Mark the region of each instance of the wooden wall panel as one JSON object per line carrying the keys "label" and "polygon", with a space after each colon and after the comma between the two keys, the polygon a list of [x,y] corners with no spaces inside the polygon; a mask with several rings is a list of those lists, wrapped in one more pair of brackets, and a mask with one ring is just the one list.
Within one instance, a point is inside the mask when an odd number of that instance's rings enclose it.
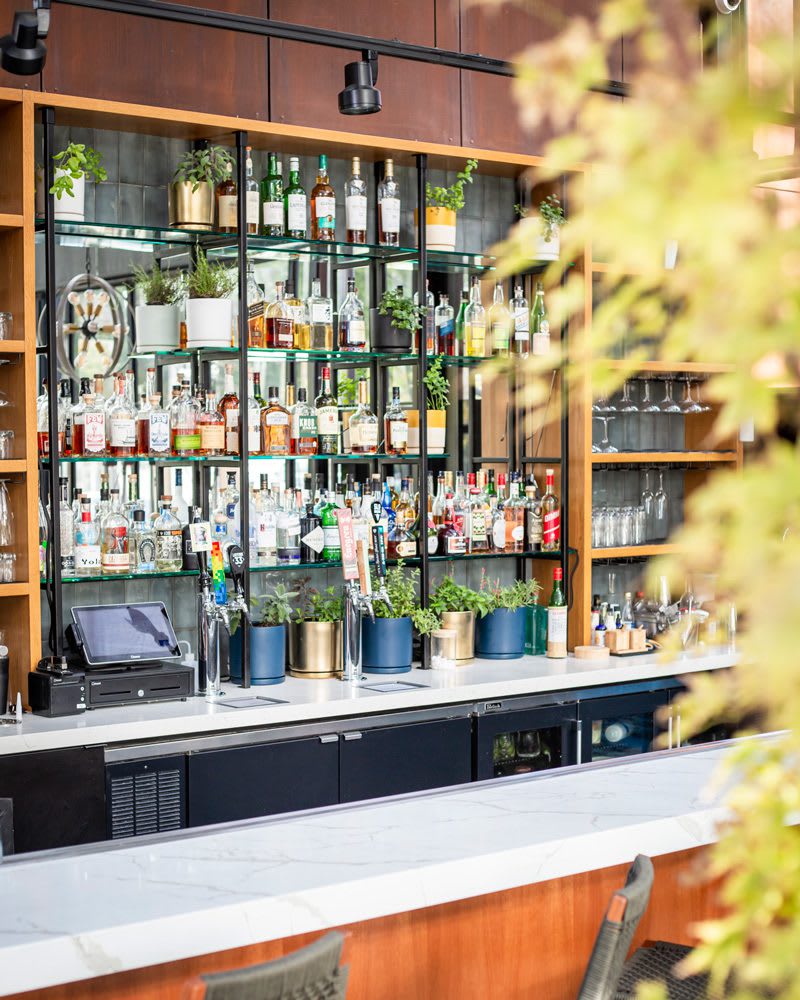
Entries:
{"label": "wooden wall panel", "polygon": [[[0,0],[0,36],[10,33],[12,27],[15,10],[32,10],[32,4],[18,0]],[[38,74],[28,77],[13,75],[0,69],[0,87],[6,87],[18,89],[41,90],[41,76]]]}
{"label": "wooden wall panel", "polygon": [[[259,37],[190,25],[163,23],[149,19],[55,4],[53,9],[47,60],[43,76],[43,89],[68,94],[260,119],[268,118],[267,73],[267,40]],[[267,0],[204,0],[205,6],[266,18]]]}

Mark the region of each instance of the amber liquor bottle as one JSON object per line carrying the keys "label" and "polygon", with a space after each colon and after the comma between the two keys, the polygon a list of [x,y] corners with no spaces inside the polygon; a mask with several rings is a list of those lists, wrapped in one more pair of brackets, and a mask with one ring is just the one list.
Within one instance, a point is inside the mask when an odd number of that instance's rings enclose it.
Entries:
{"label": "amber liquor bottle", "polygon": [[335,192],[329,180],[327,169],[327,157],[324,153],[319,158],[319,164],[317,176],[317,182],[311,193],[311,238],[315,240],[334,242],[336,237],[336,205]]}
{"label": "amber liquor bottle", "polygon": [[240,402],[234,387],[234,366],[230,364],[225,364],[224,394],[219,403],[219,410],[223,417],[225,430],[225,454],[231,456],[239,455]]}
{"label": "amber liquor bottle", "polygon": [[261,414],[262,442],[264,455],[290,455],[290,412],[279,403],[278,386],[271,386],[268,391],[268,402]]}

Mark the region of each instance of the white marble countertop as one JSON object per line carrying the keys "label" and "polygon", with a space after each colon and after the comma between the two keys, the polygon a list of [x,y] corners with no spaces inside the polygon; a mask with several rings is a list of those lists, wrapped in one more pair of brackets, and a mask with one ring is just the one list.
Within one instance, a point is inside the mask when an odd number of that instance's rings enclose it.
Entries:
{"label": "white marble countertop", "polygon": [[649,754],[635,759],[479,783],[471,786],[254,821],[173,835],[11,859],[0,865],[0,996],[41,988],[384,916],[629,862],[638,853],[662,855],[714,842],[718,823],[727,816],[720,790],[708,787],[727,745]]}
{"label": "white marble countertop", "polygon": [[315,721],[589,687],[673,676],[733,666],[737,654],[726,650],[701,651],[676,657],[649,654],[629,659],[610,658],[607,664],[569,658],[558,660],[529,656],[510,661],[474,660],[452,671],[414,670],[408,674],[387,676],[369,675],[362,685],[395,680],[422,685],[402,692],[380,693],[334,680],[311,680],[288,677],[281,685],[251,688],[248,693],[233,685],[223,686],[229,698],[250,695],[279,699],[286,703],[252,708],[233,708],[208,703],[204,698],[92,710],[81,715],[54,719],[26,714],[20,724],[0,726],[0,754],[91,745],[122,743]]}

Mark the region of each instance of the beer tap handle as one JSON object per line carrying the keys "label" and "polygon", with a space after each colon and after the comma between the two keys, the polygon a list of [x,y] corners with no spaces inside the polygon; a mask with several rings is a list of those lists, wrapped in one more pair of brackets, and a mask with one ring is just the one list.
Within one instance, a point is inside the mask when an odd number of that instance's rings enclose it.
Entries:
{"label": "beer tap handle", "polygon": [[236,545],[231,545],[228,550],[228,557],[231,575],[237,597],[243,598],[244,594],[244,570],[245,562],[244,553],[241,547]]}
{"label": "beer tap handle", "polygon": [[375,523],[372,527],[373,547],[375,563],[375,572],[381,587],[386,576],[386,547],[384,531],[384,526]]}

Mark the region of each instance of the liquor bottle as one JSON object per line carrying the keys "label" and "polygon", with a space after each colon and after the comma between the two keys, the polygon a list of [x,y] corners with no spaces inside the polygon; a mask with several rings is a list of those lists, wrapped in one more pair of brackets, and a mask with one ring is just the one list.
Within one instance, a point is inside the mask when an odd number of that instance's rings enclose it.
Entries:
{"label": "liquor bottle", "polygon": [[361,174],[360,157],[352,157],[352,174],[345,187],[346,233],[347,242],[353,244],[365,244],[367,240],[367,185]]}
{"label": "liquor bottle", "polygon": [[541,282],[538,282],[534,301],[531,313],[531,351],[534,356],[546,356],[550,349],[550,329],[545,306],[543,286]]}
{"label": "liquor bottle", "polygon": [[156,572],[179,572],[182,568],[182,527],[180,522],[170,509],[172,497],[164,494],[159,501],[159,514],[153,525],[156,547]]}
{"label": "liquor bottle", "polygon": [[225,419],[217,407],[215,393],[208,391],[206,395],[206,402],[205,409],[198,415],[198,420],[200,439],[200,454],[211,457],[217,457],[225,454]]}
{"label": "liquor bottle", "polygon": [[248,441],[248,454],[262,454],[261,427],[262,402],[260,398],[260,388],[256,386],[260,383],[260,373],[250,371],[249,376],[249,389],[247,401]]}
{"label": "liquor bottle", "polygon": [[283,565],[300,562],[301,547],[300,542],[300,517],[297,507],[297,499],[301,494],[291,489],[285,489],[283,505],[277,513],[277,563]]}
{"label": "liquor bottle", "polygon": [[331,379],[329,367],[323,367],[321,377],[321,389],[315,401],[319,447],[318,453],[324,455],[334,455],[338,453],[339,447],[339,414],[337,398],[331,393]]}
{"label": "liquor bottle", "polygon": [[106,414],[103,401],[98,402],[94,394],[90,393],[84,396],[85,409],[83,416],[83,454],[88,457],[103,457],[106,453]]}
{"label": "liquor bottle", "polygon": [[394,176],[394,167],[392,159],[386,159],[384,167],[384,179],[377,185],[378,235],[378,243],[383,246],[398,246],[400,229],[400,187]]}
{"label": "liquor bottle", "polygon": [[300,519],[301,559],[301,563],[316,563],[322,560],[322,543],[324,538],[321,525],[321,517],[315,512],[313,503],[308,503],[303,514]]}
{"label": "liquor bottle", "polygon": [[466,317],[466,311],[469,304],[470,294],[467,290],[462,290],[460,296],[460,302],[458,311],[455,322],[455,342],[454,351],[456,356],[462,356],[466,355],[465,329]]}
{"label": "liquor bottle", "polygon": [[260,489],[256,508],[255,531],[255,564],[262,566],[274,566],[277,562],[277,508],[269,489],[268,475],[262,474],[260,478]]}
{"label": "liquor bottle", "polygon": [[516,285],[514,291],[514,296],[510,304],[513,326],[513,340],[511,344],[511,353],[518,357],[527,357],[530,350],[530,317],[528,303],[524,296],[522,286]]}
{"label": "liquor bottle", "polygon": [[542,499],[543,536],[542,541],[542,551],[558,551],[560,547],[560,501],[554,490],[554,469],[546,469],[546,489]]}
{"label": "liquor bottle", "polygon": [[505,512],[499,505],[498,496],[491,496],[488,498],[489,508],[489,528],[488,533],[490,538],[491,546],[496,552],[505,552],[506,530]]}
{"label": "liquor bottle", "polygon": [[322,559],[326,562],[337,562],[341,560],[341,549],[337,518],[335,512],[340,507],[335,498],[329,495],[320,512],[320,520],[323,533],[323,544]]}
{"label": "liquor bottle", "polygon": [[223,487],[219,480],[217,486],[216,500],[211,509],[211,530],[213,542],[217,542],[224,553],[232,542],[229,536],[228,500],[226,495],[230,489],[238,501],[238,496],[235,492],[235,474],[227,473],[227,486]]}
{"label": "liquor bottle", "polygon": [[[428,493],[427,498],[427,508],[426,527],[428,555],[435,555],[438,550],[438,527],[434,520],[433,511],[433,497],[431,488]],[[431,485],[432,487],[432,477],[430,477]]]}
{"label": "liquor bottle", "polygon": [[76,456],[82,456],[84,453],[84,419],[86,404],[84,397],[90,393],[90,379],[83,377],[80,380],[80,389],[78,402],[72,407],[70,416],[72,435],[72,454]]}
{"label": "liquor bottle", "polygon": [[526,485],[526,520],[525,524],[526,534],[526,551],[536,552],[541,550],[543,538],[543,517],[542,502],[535,479]]}
{"label": "liquor bottle", "polygon": [[417,540],[413,529],[418,516],[411,496],[412,480],[404,478],[401,481],[401,490],[397,505],[394,512],[394,523],[390,531],[387,549],[387,553],[390,558],[408,558],[417,556]]}
{"label": "liquor bottle", "polygon": [[287,281],[285,288],[285,302],[292,318],[294,346],[295,350],[307,351],[311,348],[308,311],[305,303],[295,295],[294,286],[291,282]]}
{"label": "liquor bottle", "polygon": [[289,238],[303,240],[307,238],[307,199],[305,191],[300,182],[299,157],[290,157],[289,164],[289,182],[284,189],[285,232]]}
{"label": "liquor bottle", "polygon": [[218,231],[222,233],[235,233],[237,229],[237,186],[233,176],[233,164],[229,162],[227,166],[227,176],[217,187],[216,191],[218,226]]}
{"label": "liquor bottle", "polygon": [[252,149],[249,145],[246,149],[245,170],[246,233],[250,235],[258,235],[260,231],[259,223],[261,210],[259,184],[254,178],[253,172]]}
{"label": "liquor bottle", "polygon": [[108,434],[109,442],[108,453],[113,457],[134,457],[136,450],[136,416],[135,411],[128,401],[126,390],[126,375],[118,375],[117,380],[117,389],[116,396],[112,405],[108,411]]}
{"label": "liquor bottle", "polygon": [[562,585],[562,567],[555,567],[553,571],[553,588],[548,606],[547,619],[547,641],[546,656],[550,658],[565,658],[567,654],[567,604]]}
{"label": "liquor bottle", "polygon": [[268,171],[261,184],[261,191],[263,219],[263,235],[270,237],[280,237],[284,235],[284,206],[282,166],[276,153],[268,152]]}
{"label": "liquor bottle", "polygon": [[100,489],[99,500],[96,513],[96,518],[99,530],[101,530],[103,522],[110,510],[111,506],[108,475],[107,473],[101,473],[100,480]]}
{"label": "liquor bottle", "polygon": [[261,412],[261,436],[263,453],[269,455],[290,455],[290,411],[279,402],[279,391],[277,386],[271,386],[268,390],[268,404]]}
{"label": "liquor bottle", "polygon": [[365,316],[363,304],[356,292],[355,278],[351,277],[347,279],[347,294],[339,310],[339,349],[345,351],[363,352],[367,350],[367,340]]}
{"label": "liquor bottle", "polygon": [[75,527],[74,544],[74,571],[76,576],[98,576],[101,572],[101,555],[100,532],[97,522],[92,519],[91,502],[88,497],[82,497],[81,502],[80,523]]}
{"label": "liquor bottle", "polygon": [[198,426],[198,419],[200,411],[200,406],[198,402],[190,393],[190,384],[188,380],[184,379],[181,386],[181,394],[175,402],[170,414],[171,448],[172,454],[181,457],[194,456],[198,454],[200,447],[200,436]]}
{"label": "liquor bottle", "polygon": [[360,378],[358,382],[358,405],[356,410],[350,418],[349,426],[350,436],[350,450],[353,454],[364,455],[372,455],[377,453],[379,434],[379,420],[376,414],[370,408],[368,398],[368,384],[366,378]]}
{"label": "liquor bottle", "polygon": [[49,444],[49,404],[48,385],[47,380],[43,380],[42,385],[42,392],[37,398],[36,408],[37,418],[37,440],[39,457],[48,458],[50,453]]}
{"label": "liquor bottle", "polygon": [[123,507],[123,513],[130,524],[133,519],[133,515],[136,510],[140,509],[144,512],[144,506],[139,496],[138,473],[132,472],[128,475],[127,499]]}
{"label": "liquor bottle", "polygon": [[480,287],[478,276],[473,276],[470,291],[470,300],[465,311],[464,317],[465,355],[469,357],[486,357],[486,314],[481,302]]}
{"label": "liquor bottle", "polygon": [[73,572],[75,567],[75,544],[74,533],[75,529],[73,511],[69,502],[69,482],[67,477],[59,477],[59,486],[60,498],[58,510],[59,527],[61,547],[61,570],[63,574],[69,574]]}
{"label": "liquor bottle", "polygon": [[520,484],[514,473],[509,487],[509,497],[503,508],[506,527],[504,551],[510,553],[520,553],[524,551],[525,522],[526,506],[525,502],[520,495]]}
{"label": "liquor bottle", "polygon": [[183,493],[183,470],[179,468],[174,470],[173,490],[170,499],[170,509],[182,526],[189,521],[189,507]]}
{"label": "liquor bottle", "polygon": [[128,531],[128,522],[122,511],[119,499],[119,492],[115,490],[112,493],[112,504],[111,509],[102,523],[102,529],[101,568],[103,575],[126,574],[130,572],[130,561]]}
{"label": "liquor bottle", "polygon": [[298,455],[316,455],[318,448],[317,413],[315,408],[308,403],[306,388],[298,388],[298,400],[290,410],[291,418],[290,453]]}
{"label": "liquor bottle", "polygon": [[445,481],[445,474],[439,471],[437,479],[437,488],[435,496],[433,500],[432,509],[433,520],[437,529],[441,527],[444,522],[445,502],[446,498]]}
{"label": "liquor bottle", "polygon": [[276,281],[276,297],[266,308],[266,347],[284,350],[290,350],[294,348],[294,327],[292,313],[284,298],[284,282]]}
{"label": "liquor bottle", "polygon": [[148,368],[146,375],[146,392],[140,395],[139,406],[136,412],[136,453],[140,456],[149,456],[149,424],[148,415],[150,407],[150,398],[156,391],[155,368]]}
{"label": "liquor bottle", "polygon": [[331,299],[322,295],[320,279],[313,279],[312,284],[312,292],[307,302],[307,309],[310,326],[310,338],[309,349],[316,351],[332,351],[334,343],[333,328],[333,304]]}
{"label": "liquor bottle", "polygon": [[487,323],[492,356],[507,356],[509,352],[510,337],[512,320],[508,309],[505,304],[502,282],[497,282],[495,286],[492,305],[489,309],[487,317]]}
{"label": "liquor bottle", "polygon": [[439,530],[439,555],[464,555],[467,551],[467,539],[458,528],[455,521],[454,496],[449,493],[445,500],[444,520],[442,526]]}
{"label": "liquor bottle", "polygon": [[493,468],[489,468],[487,472],[486,493],[487,497],[497,497],[497,489],[495,483],[495,473]]}
{"label": "liquor bottle", "polygon": [[400,390],[399,386],[392,386],[392,402],[385,412],[384,421],[384,430],[385,450],[387,455],[406,455],[408,447],[408,417],[400,402]]}
{"label": "liquor bottle", "polygon": [[468,542],[467,549],[468,553],[479,553],[488,551],[490,547],[489,536],[489,509],[488,504],[475,484],[476,478],[471,472],[468,477],[469,493],[467,524],[467,536]]}
{"label": "liquor bottle", "polygon": [[129,545],[131,564],[131,571],[138,574],[154,573],[156,569],[156,534],[152,526],[146,522],[145,510],[140,508],[133,511],[133,519],[130,530]]}
{"label": "liquor bottle", "polygon": [[57,402],[59,435],[59,455],[68,456],[72,454],[72,432],[71,413],[72,409],[71,390],[71,384],[69,379],[62,379],[59,383],[59,394]]}
{"label": "liquor bottle", "polygon": [[[433,294],[430,290],[429,285],[429,280],[426,278],[426,301],[424,311],[424,323],[426,346],[426,352],[428,356],[434,356],[437,352],[435,318],[435,302]],[[415,336],[416,340],[415,347],[415,352],[419,353],[419,330],[415,330]],[[414,306],[419,307],[419,294],[416,290],[413,297]]]}
{"label": "liquor bottle", "polygon": [[235,456],[239,454],[239,438],[240,408],[239,399],[234,386],[234,365],[226,364],[224,368],[224,393],[219,405],[219,409],[223,416],[225,429],[225,454],[229,456]]}
{"label": "liquor bottle", "polygon": [[311,239],[321,241],[334,242],[336,238],[336,202],[334,190],[330,183],[327,170],[327,158],[326,154],[320,154],[316,186],[312,189],[311,198]]}
{"label": "liquor bottle", "polygon": [[164,457],[169,454],[170,446],[170,415],[161,405],[161,394],[157,392],[150,397],[150,404],[147,411],[147,422],[144,432],[146,436],[147,455],[151,457]]}
{"label": "liquor bottle", "polygon": [[263,348],[268,346],[266,335],[266,304],[264,300],[264,294],[255,277],[254,263],[248,260],[246,273],[247,279],[248,347],[254,348]]}
{"label": "liquor bottle", "polygon": [[241,540],[239,508],[241,499],[237,484],[237,476],[235,471],[228,471],[227,476],[227,483],[222,496],[222,505],[226,521],[226,529],[227,541],[223,548],[223,554],[227,561],[227,550],[231,544],[240,544]]}
{"label": "liquor bottle", "polygon": [[448,356],[455,356],[456,352],[454,311],[449,302],[449,295],[440,292],[440,299],[434,315],[436,332],[437,353]]}

